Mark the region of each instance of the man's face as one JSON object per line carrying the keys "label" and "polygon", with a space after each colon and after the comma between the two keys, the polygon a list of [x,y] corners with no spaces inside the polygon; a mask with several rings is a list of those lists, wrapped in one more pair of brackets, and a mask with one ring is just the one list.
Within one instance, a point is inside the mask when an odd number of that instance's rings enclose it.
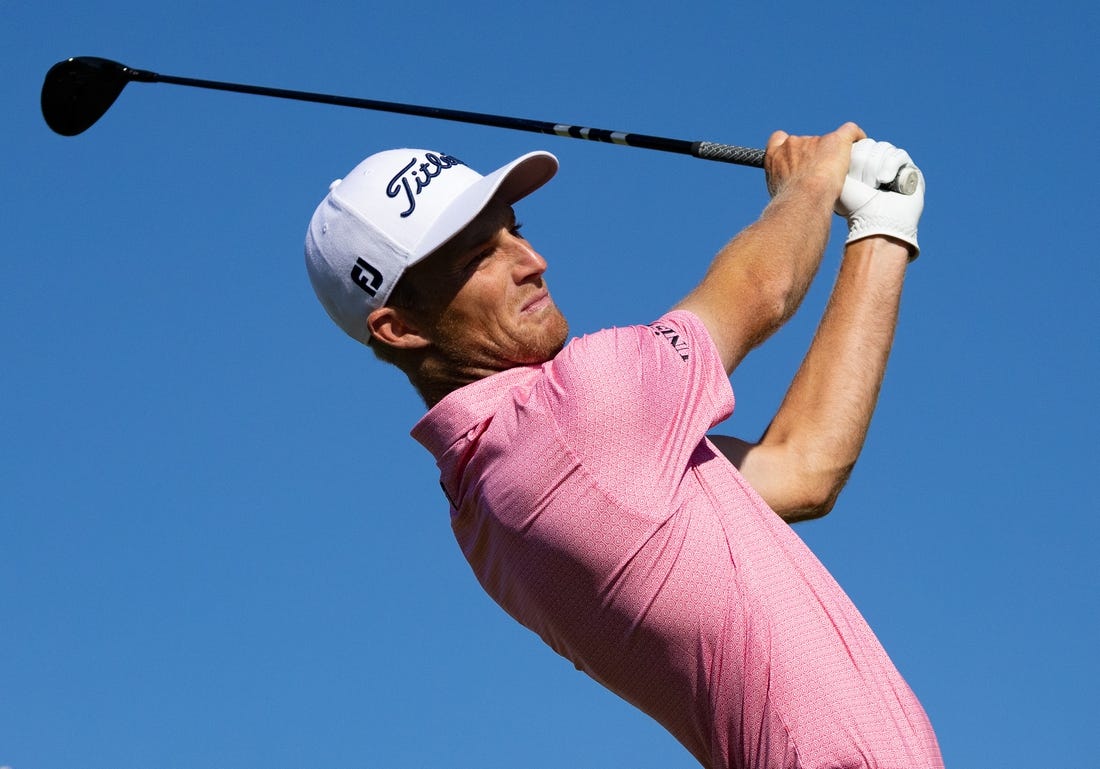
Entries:
{"label": "man's face", "polygon": [[433,255],[410,270],[425,302],[425,332],[442,358],[459,369],[498,371],[521,365],[544,363],[562,349],[568,334],[568,324],[552,299],[543,278],[547,263],[520,234],[511,206],[492,203],[472,224]]}

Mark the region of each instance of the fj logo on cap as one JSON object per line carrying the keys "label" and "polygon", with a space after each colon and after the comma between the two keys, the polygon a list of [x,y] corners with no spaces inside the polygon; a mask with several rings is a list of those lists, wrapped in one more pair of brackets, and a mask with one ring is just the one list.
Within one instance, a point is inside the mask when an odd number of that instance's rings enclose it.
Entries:
{"label": "fj logo on cap", "polygon": [[424,153],[425,161],[417,165],[418,160],[416,156],[394,176],[386,187],[386,195],[391,198],[397,197],[403,192],[409,207],[399,215],[403,218],[410,216],[416,208],[416,197],[437,177],[446,169],[459,165],[466,165],[451,155],[437,155],[433,153]]}
{"label": "fj logo on cap", "polygon": [[383,281],[383,274],[363,259],[359,258],[356,262],[351,271],[351,279],[370,296],[375,296]]}

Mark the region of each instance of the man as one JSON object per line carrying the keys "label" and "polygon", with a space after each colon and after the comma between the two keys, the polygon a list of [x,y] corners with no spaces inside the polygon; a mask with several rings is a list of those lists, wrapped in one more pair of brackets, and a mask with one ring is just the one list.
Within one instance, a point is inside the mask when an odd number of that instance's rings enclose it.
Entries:
{"label": "man", "polygon": [[[917,224],[923,205],[923,179],[912,197],[877,189],[911,159],[892,145],[870,140],[851,122],[822,137],[794,137],[777,131],[767,143],[766,173],[772,199],[760,218],[719,252],[699,285],[666,315],[648,326],[613,328],[566,343],[567,325],[545,286],[546,262],[519,232],[510,205],[544,184],[558,168],[553,155],[532,152],[483,178],[449,155],[398,149],[370,157],[330,191],[313,216],[306,241],[307,267],[316,292],[332,318],[346,331],[405,372],[430,409],[411,432],[437,459],[456,537],[482,586],[504,609],[585,672],[658,720],[707,767],[873,767],[888,769],[943,767],[936,741],[924,712],[853,604],[786,523],[827,514],[856,461],[866,433],[892,342],[903,276],[917,249]],[[834,209],[848,218],[850,232],[836,286],[813,343],[771,425],[757,442],[705,434],[733,411],[729,372],[796,311],[821,261]]]}

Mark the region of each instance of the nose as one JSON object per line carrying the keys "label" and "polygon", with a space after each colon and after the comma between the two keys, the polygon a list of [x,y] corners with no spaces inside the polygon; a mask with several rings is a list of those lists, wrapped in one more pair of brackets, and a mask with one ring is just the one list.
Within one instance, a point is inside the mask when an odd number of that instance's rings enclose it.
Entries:
{"label": "nose", "polygon": [[533,248],[529,242],[522,238],[514,236],[510,236],[513,242],[513,269],[515,277],[517,283],[539,277],[548,269],[548,262]]}

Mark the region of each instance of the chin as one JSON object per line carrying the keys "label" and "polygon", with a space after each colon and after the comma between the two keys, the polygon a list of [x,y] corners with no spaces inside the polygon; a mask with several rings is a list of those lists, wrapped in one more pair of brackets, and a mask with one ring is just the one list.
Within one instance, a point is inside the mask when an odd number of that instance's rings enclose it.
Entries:
{"label": "chin", "polygon": [[536,330],[532,330],[527,336],[519,351],[517,363],[528,365],[545,363],[553,358],[563,349],[568,338],[568,324],[564,317],[555,308],[553,314]]}

